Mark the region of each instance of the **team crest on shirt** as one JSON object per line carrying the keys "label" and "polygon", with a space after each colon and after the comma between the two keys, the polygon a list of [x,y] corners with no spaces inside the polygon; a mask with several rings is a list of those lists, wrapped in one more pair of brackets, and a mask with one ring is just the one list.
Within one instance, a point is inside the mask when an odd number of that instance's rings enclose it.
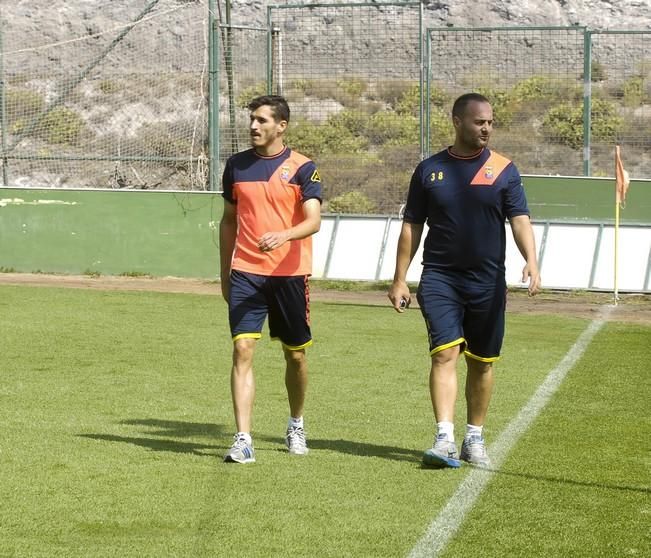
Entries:
{"label": "team crest on shirt", "polygon": [[288,180],[290,176],[291,168],[288,166],[282,166],[281,168],[280,179],[283,180]]}
{"label": "team crest on shirt", "polygon": [[494,178],[493,177],[493,167],[491,166],[486,166],[485,169],[485,178],[490,179]]}

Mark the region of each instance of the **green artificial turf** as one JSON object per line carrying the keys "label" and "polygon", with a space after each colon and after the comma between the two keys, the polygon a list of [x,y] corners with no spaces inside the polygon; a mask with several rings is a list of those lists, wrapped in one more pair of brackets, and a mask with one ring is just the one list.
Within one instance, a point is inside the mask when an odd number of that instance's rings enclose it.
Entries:
{"label": "green artificial turf", "polygon": [[[305,421],[311,453],[306,457],[288,456],[282,443],[288,414],[280,346],[265,333],[256,350],[257,398],[253,423],[257,463],[245,466],[221,462],[234,433],[229,383],[231,345],[224,302],[218,297],[180,294],[109,292],[48,288],[1,286],[0,291],[0,343],[3,381],[0,385],[0,556],[33,557],[406,556],[471,469],[437,471],[421,468],[421,452],[432,444],[433,421],[427,386],[429,360],[424,324],[416,309],[399,316],[391,308],[319,302],[312,305],[314,344],[308,351],[310,379]],[[649,511],[648,398],[649,327],[606,325],[546,409],[497,473],[448,549],[450,556],[595,556],[600,548],[642,550]],[[560,361],[589,322],[557,316],[508,315],[506,339],[486,431],[489,444],[524,405],[548,373]],[[457,429],[463,431],[465,405],[461,400],[457,409]]]}

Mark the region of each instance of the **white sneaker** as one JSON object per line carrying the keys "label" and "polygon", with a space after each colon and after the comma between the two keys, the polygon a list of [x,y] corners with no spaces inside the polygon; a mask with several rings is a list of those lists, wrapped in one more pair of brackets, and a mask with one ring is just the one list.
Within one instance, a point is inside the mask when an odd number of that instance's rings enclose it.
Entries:
{"label": "white sneaker", "polygon": [[305,433],[303,427],[288,427],[285,440],[290,454],[299,455],[306,455],[309,451],[306,442]]}
{"label": "white sneaker", "polygon": [[448,439],[447,435],[443,434],[438,434],[434,441],[433,447],[425,451],[423,457],[423,463],[427,466],[441,468],[447,467],[454,468],[459,468],[461,465],[457,452],[456,444]]}
{"label": "white sneaker", "polygon": [[487,453],[483,437],[478,435],[472,435],[464,439],[460,455],[461,459],[471,464],[481,467],[490,467],[490,460]]}
{"label": "white sneaker", "polygon": [[249,463],[255,462],[255,454],[252,442],[249,444],[244,436],[236,434],[234,437],[234,441],[228,453],[224,457],[224,462]]}

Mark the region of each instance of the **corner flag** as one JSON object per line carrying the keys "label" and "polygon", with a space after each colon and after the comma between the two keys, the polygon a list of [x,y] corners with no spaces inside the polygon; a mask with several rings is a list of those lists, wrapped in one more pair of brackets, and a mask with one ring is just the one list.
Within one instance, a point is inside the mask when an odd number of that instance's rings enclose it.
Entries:
{"label": "corner flag", "polygon": [[624,204],[630,181],[629,174],[624,168],[620,152],[620,147],[618,144],[615,150],[616,184],[616,202],[619,204]]}
{"label": "corner flag", "polygon": [[615,212],[614,243],[614,303],[616,306],[619,299],[618,292],[618,282],[619,276],[618,272],[619,262],[619,234],[620,212],[620,206],[623,207],[630,181],[629,173],[624,169],[620,151],[620,146],[616,144],[615,154],[616,195]]}

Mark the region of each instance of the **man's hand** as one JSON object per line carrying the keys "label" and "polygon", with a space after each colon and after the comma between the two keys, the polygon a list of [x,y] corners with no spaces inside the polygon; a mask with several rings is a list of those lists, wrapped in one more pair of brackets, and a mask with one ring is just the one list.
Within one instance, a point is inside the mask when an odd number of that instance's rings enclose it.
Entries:
{"label": "man's hand", "polygon": [[522,278],[522,283],[524,284],[528,282],[528,296],[534,296],[540,292],[541,283],[541,279],[540,274],[538,269],[536,265],[531,265],[527,263],[523,269]]}
{"label": "man's hand", "polygon": [[278,232],[268,232],[263,235],[258,241],[258,247],[261,251],[266,252],[277,249],[285,243],[289,238],[289,233],[286,231],[282,231]]}
{"label": "man's hand", "polygon": [[411,294],[405,281],[394,281],[391,286],[387,294],[395,310],[400,313],[403,313],[406,308],[411,304]]}

